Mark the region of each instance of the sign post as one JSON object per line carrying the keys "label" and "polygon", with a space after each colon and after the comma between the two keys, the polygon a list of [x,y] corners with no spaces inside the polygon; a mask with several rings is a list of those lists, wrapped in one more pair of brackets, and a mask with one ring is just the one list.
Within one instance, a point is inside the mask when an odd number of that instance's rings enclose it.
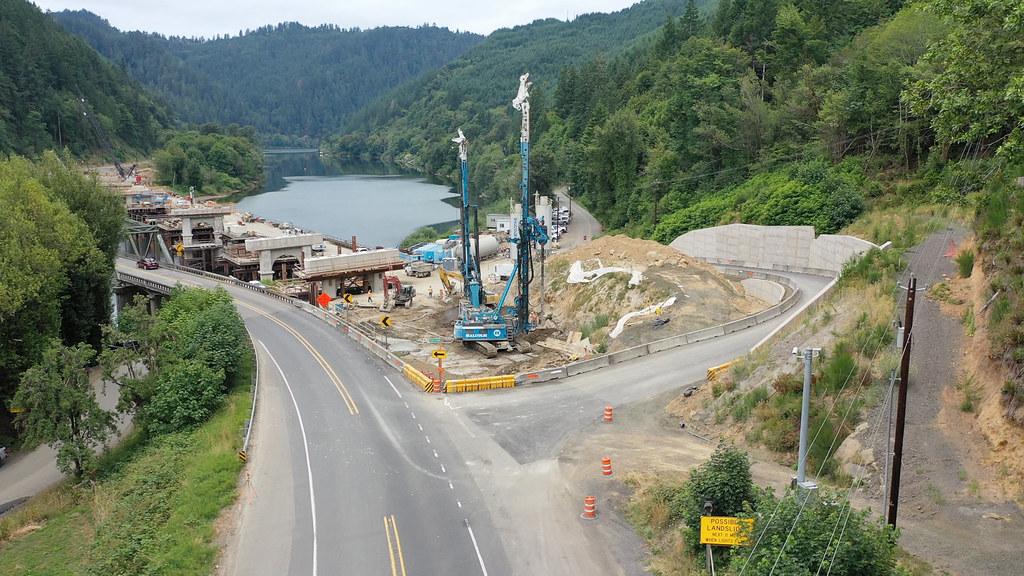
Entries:
{"label": "sign post", "polygon": [[745,544],[753,527],[753,519],[730,517],[702,516],[700,528],[700,543],[710,546],[737,546]]}
{"label": "sign post", "polygon": [[383,328],[384,338],[384,343],[385,349],[388,349],[387,332],[389,328],[394,324],[390,316],[385,315],[379,320],[380,324]]}
{"label": "sign post", "polygon": [[[444,379],[443,360],[446,357],[446,352],[443,348],[439,348],[432,351],[432,356],[437,359],[438,365],[438,381],[443,383]],[[440,390],[435,387],[435,392],[440,392]]]}

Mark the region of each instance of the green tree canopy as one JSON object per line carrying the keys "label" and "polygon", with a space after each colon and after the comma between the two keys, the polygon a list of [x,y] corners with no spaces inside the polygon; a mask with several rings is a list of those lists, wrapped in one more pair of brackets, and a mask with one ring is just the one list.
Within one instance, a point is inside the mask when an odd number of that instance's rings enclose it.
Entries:
{"label": "green tree canopy", "polygon": [[115,428],[113,416],[98,405],[95,391],[90,382],[87,367],[95,356],[95,351],[85,344],[79,344],[73,347],[65,347],[57,340],[51,340],[43,354],[41,362],[25,371],[12,403],[25,411],[16,416],[16,424],[24,428],[26,440],[30,442],[44,442],[57,450],[57,465],[62,472],[82,476],[92,465],[96,449],[103,444]]}

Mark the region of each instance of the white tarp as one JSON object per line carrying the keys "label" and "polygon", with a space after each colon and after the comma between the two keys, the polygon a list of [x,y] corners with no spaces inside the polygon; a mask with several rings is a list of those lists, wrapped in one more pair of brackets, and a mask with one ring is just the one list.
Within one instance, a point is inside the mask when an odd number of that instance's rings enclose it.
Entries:
{"label": "white tarp", "polygon": [[567,283],[571,284],[582,283],[588,283],[606,274],[620,272],[632,274],[628,284],[631,286],[638,286],[643,279],[642,272],[616,267],[602,267],[599,259],[598,264],[600,267],[594,270],[585,271],[581,261],[574,261],[570,268],[567,279]]}
{"label": "white tarp", "polygon": [[660,304],[653,305],[639,311],[630,312],[621,317],[618,321],[615,328],[609,333],[609,338],[616,338],[624,329],[627,322],[635,317],[652,314],[656,312],[660,308],[665,308],[674,304],[676,300],[676,296],[672,296]]}

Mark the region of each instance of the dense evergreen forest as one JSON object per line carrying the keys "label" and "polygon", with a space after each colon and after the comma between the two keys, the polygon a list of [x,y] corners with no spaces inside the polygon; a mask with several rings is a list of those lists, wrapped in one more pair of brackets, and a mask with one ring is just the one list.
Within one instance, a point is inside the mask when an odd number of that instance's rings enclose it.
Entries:
{"label": "dense evergreen forest", "polygon": [[98,154],[107,157],[134,151],[148,151],[156,145],[161,130],[169,124],[168,113],[120,69],[107,62],[80,40],[65,32],[35,6],[24,0],[0,0],[0,155],[13,154],[36,155],[47,149],[67,148],[77,155]]}
{"label": "dense evergreen forest", "polygon": [[254,127],[269,143],[296,143],[301,136],[316,137],[339,130],[347,117],[385,91],[447,63],[481,41],[480,35],[454,32],[432,26],[414,28],[384,27],[369,30],[343,29],[330,25],[307,27],[293,22],[239,32],[238,36],[209,39],[178,38],[140,32],[121,32],[97,15],[84,11],[63,11],[52,15],[61,26],[84,40],[162,98],[186,123],[235,123]]}
{"label": "dense evergreen forest", "polygon": [[[404,85],[378,99],[351,119],[349,131],[326,142],[322,148],[330,153],[349,158],[380,159],[451,179],[457,178],[457,165],[449,140],[461,126],[470,140],[472,180],[488,202],[515,191],[518,174],[518,157],[514,153],[518,146],[519,122],[510,104],[517,92],[519,75],[528,70],[535,83],[532,93],[533,133],[543,133],[559,71],[568,66],[579,65],[596,57],[611,58],[652,41],[652,34],[670,18],[682,14],[687,0],[647,0],[613,14],[587,14],[569,22],[549,19],[493,32],[483,43],[438,71]],[[551,176],[545,170],[554,165],[559,150],[534,147],[534,175],[540,182]]]}

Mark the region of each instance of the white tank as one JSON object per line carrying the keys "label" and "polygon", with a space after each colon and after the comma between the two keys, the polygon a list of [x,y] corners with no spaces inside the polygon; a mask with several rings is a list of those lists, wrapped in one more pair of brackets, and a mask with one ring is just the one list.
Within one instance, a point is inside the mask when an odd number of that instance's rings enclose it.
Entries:
{"label": "white tank", "polygon": [[[499,246],[499,242],[496,236],[492,235],[480,235],[480,250],[479,254],[481,261],[497,254]],[[475,258],[475,242],[471,237],[470,245],[471,255]],[[461,260],[461,242],[456,249],[456,254],[458,254]]]}
{"label": "white tank", "polygon": [[537,194],[534,208],[535,216],[539,222],[550,230],[552,227],[552,221],[553,209],[550,197],[544,196]]}

